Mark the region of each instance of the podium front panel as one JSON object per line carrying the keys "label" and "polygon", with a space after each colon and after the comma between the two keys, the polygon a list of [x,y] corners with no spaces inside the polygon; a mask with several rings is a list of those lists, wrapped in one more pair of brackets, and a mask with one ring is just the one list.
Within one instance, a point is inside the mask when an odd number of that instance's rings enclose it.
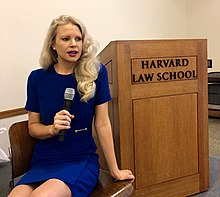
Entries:
{"label": "podium front panel", "polygon": [[168,96],[137,100],[133,100],[134,116],[134,131],[135,153],[136,187],[138,189],[183,177],[198,174],[198,158],[197,111],[197,98],[196,94],[188,94],[186,95]]}

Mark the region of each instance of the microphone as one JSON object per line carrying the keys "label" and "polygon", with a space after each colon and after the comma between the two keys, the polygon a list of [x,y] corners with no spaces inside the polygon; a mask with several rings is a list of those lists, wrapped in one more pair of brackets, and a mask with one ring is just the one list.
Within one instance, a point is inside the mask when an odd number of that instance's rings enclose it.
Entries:
{"label": "microphone", "polygon": [[[75,90],[72,88],[66,88],[65,92],[64,93],[64,106],[63,108],[68,111],[70,111],[70,109],[73,99],[75,95]],[[58,135],[59,135],[58,140],[60,141],[64,141],[65,130],[61,130]]]}

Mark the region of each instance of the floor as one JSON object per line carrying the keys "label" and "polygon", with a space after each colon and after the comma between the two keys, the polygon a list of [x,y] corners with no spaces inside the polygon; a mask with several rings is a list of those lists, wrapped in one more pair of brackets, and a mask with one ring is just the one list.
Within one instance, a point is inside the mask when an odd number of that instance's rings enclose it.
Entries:
{"label": "floor", "polygon": [[9,176],[11,171],[10,164],[11,163],[6,163],[8,164],[1,165],[0,168],[0,197],[6,197],[9,191],[9,188],[10,176]]}
{"label": "floor", "polygon": [[209,155],[214,156],[219,156],[220,158],[220,118],[211,118],[210,116],[209,121]]}

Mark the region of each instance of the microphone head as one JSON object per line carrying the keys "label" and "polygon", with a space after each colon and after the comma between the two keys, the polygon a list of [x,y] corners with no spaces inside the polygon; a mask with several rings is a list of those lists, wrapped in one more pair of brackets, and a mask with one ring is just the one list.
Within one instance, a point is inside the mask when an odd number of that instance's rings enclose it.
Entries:
{"label": "microphone head", "polygon": [[75,90],[72,88],[66,88],[64,95],[64,99],[67,100],[71,100],[72,101],[75,95]]}

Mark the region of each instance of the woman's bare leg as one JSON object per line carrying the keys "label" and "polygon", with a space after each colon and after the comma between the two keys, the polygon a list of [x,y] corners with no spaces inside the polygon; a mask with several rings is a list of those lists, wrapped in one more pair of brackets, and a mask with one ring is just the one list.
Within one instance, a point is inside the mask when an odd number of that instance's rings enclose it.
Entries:
{"label": "woman's bare leg", "polygon": [[30,196],[33,197],[67,197],[72,197],[72,196],[71,192],[69,188],[65,183],[60,180],[56,179],[50,179],[46,181],[34,190]]}
{"label": "woman's bare leg", "polygon": [[34,191],[35,187],[31,185],[19,185],[14,188],[13,189],[8,196],[9,197],[29,197],[33,191]]}

